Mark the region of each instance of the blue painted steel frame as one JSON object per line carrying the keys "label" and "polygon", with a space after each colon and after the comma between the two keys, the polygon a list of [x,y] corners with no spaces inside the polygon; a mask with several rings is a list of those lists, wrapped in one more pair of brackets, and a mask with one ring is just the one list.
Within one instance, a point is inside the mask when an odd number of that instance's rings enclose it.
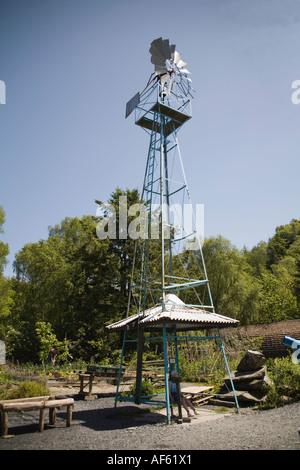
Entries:
{"label": "blue painted steel frame", "polygon": [[[160,204],[163,209],[163,197],[165,196],[168,204],[168,198],[183,189],[187,189],[188,197],[190,198],[177,137],[177,131],[192,114],[186,110],[190,107],[190,99],[183,99],[175,105],[164,100],[159,84],[135,108],[135,121],[151,134],[144,182],[142,200],[145,192],[151,196],[147,199],[150,204],[150,217],[153,194],[160,194]],[[164,324],[162,336],[147,339],[143,338],[143,342],[163,340],[164,360],[165,392],[165,402],[159,402],[167,407],[167,420],[169,425],[171,418],[168,384],[169,380],[168,361],[168,341],[174,340],[177,370],[179,374],[178,340],[219,340],[234,395],[236,406],[239,413],[239,407],[219,328],[217,336],[208,336],[204,337],[194,336],[178,336],[175,324],[173,336],[167,335],[166,323]],[[208,286],[209,301],[211,305],[205,307],[214,309],[202,251],[200,248],[201,259],[204,272],[204,279],[175,284],[172,269],[172,258],[171,241],[169,241],[170,261],[171,273],[170,271],[171,285],[166,286],[164,280],[164,230],[162,217],[161,239],[162,273],[161,279],[162,285],[162,307],[164,307],[164,294],[169,291],[173,292],[204,284]],[[167,136],[174,134],[173,150],[177,146],[183,178],[182,187],[169,194],[168,181],[167,147],[168,143]],[[148,232],[148,242],[143,262],[144,270],[141,276],[143,280],[140,285],[140,308],[145,312],[146,304],[146,292],[148,272],[148,260],[150,235]],[[125,345],[128,341],[138,343],[138,339],[132,340],[126,339],[127,334],[125,329],[124,333],[120,365],[115,402],[115,407],[118,400],[131,401],[135,399],[125,398],[118,398],[124,354]],[[154,180],[154,164],[156,152],[159,152],[159,160],[160,175],[158,179],[160,183],[160,193],[155,192],[153,188]],[[142,376],[139,372],[140,380],[139,388],[140,392],[140,402],[145,403],[149,396],[141,397],[141,386]],[[163,180],[165,180],[166,192],[164,195]],[[144,297],[142,302],[142,294],[144,290]],[[152,92],[156,93],[154,98]],[[150,230],[150,223],[147,228]]]}
{"label": "blue painted steel frame", "polygon": [[[146,338],[143,342],[156,342],[163,341],[164,363],[165,389],[165,394],[161,394],[145,396],[140,396],[141,403],[148,404],[155,404],[157,405],[166,406],[167,412],[167,421],[169,425],[171,422],[171,412],[168,385],[169,379],[168,356],[168,341],[174,341],[176,363],[178,374],[180,375],[178,347],[178,341],[190,340],[191,341],[214,340],[219,340],[225,364],[234,396],[237,412],[240,412],[238,401],[226,355],[221,335],[220,329],[217,329],[218,334],[213,336],[194,336],[186,335],[178,336],[176,330],[176,324],[174,327],[174,335],[168,335],[166,326],[164,323],[163,328],[162,336]],[[125,346],[126,342],[137,342],[137,340],[126,340],[126,329],[124,332],[123,342],[118,380],[115,399],[115,408],[118,401],[134,401],[134,397],[118,397],[119,391]],[[160,396],[165,396],[165,400],[157,401],[149,399]],[[214,363],[213,363],[217,371],[218,371]],[[210,358],[212,362],[214,361]]]}

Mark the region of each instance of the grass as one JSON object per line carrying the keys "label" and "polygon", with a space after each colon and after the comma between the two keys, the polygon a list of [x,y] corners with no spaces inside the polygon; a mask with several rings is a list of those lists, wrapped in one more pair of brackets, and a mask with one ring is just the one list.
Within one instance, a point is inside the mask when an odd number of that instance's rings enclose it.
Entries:
{"label": "grass", "polygon": [[17,383],[15,376],[13,373],[2,366],[0,366],[0,400],[2,400],[6,398],[6,396],[10,391]]}

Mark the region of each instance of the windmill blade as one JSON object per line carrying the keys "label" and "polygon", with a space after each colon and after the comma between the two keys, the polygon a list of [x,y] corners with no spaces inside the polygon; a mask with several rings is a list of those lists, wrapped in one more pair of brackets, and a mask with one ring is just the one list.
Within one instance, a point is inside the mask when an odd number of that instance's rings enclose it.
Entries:
{"label": "windmill blade", "polygon": [[151,57],[151,63],[152,63],[156,66],[164,66],[166,61],[166,59],[158,54],[153,54]]}
{"label": "windmill blade", "polygon": [[161,38],[154,40],[151,44],[149,51],[151,54],[151,62],[155,65],[161,65],[161,66],[165,65],[166,58],[164,52],[163,53],[164,46],[162,38]]}
{"label": "windmill blade", "polygon": [[167,67],[164,65],[165,66],[155,65],[155,75],[159,75],[157,76],[163,75],[167,73]]}
{"label": "windmill blade", "polygon": [[171,57],[170,57],[172,60],[172,56],[173,58],[175,51],[176,53],[175,48],[177,46],[173,45],[168,46],[170,47],[170,51]]}
{"label": "windmill blade", "polygon": [[186,66],[188,64],[186,63],[180,59],[176,64],[179,69]]}
{"label": "windmill blade", "polygon": [[175,50],[172,56],[172,58],[173,62],[177,65],[181,58],[181,54],[177,51]]}
{"label": "windmill blade", "polygon": [[161,38],[159,38],[153,41],[152,42],[149,51],[151,54],[151,63],[152,63],[156,66],[155,68],[158,66],[162,67],[165,66],[166,60],[170,60],[174,54],[175,52],[175,45],[170,45],[168,39],[164,40]]}
{"label": "windmill blade", "polygon": [[188,70],[184,68],[187,64],[187,63],[182,60],[181,59],[181,54],[177,51],[176,50],[172,56],[172,59],[175,64],[181,73],[185,73],[189,74],[190,73]]}
{"label": "windmill blade", "polygon": [[171,57],[171,50],[170,46],[169,41],[168,39],[164,40],[162,42],[161,52],[165,59],[170,59]]}
{"label": "windmill blade", "polygon": [[152,55],[151,62],[155,64],[159,61],[165,60],[171,58],[170,46],[169,45],[169,40],[163,40],[162,38],[158,38],[151,43],[150,52]]}
{"label": "windmill blade", "polygon": [[190,72],[185,68],[181,69],[180,68],[180,73],[190,74]]}

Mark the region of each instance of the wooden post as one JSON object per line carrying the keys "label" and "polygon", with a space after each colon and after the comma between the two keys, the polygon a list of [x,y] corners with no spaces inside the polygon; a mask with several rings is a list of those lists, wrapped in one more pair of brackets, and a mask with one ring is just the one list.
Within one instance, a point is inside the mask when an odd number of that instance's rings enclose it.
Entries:
{"label": "wooden post", "polygon": [[[92,390],[93,385],[93,381],[95,374],[93,373],[88,373],[86,374],[79,374],[80,384],[80,390],[79,394],[88,398],[92,398],[93,397]],[[85,392],[84,390],[88,385],[88,392]],[[85,382],[85,379],[87,379],[87,382]]]}
{"label": "wooden post", "polygon": [[56,409],[54,408],[49,408],[49,421],[50,425],[55,425],[56,421]]}
{"label": "wooden post", "polygon": [[93,382],[94,374],[90,374],[89,381],[89,395],[93,394],[92,393]]}
{"label": "wooden post", "polygon": [[72,418],[72,405],[68,405],[67,408],[67,414],[66,423],[67,427],[71,426]]}
{"label": "wooden post", "polygon": [[181,423],[182,423],[182,415],[181,398],[181,391],[180,382],[182,381],[181,377],[177,376],[179,377],[174,377],[172,380],[176,382],[176,386],[178,405],[178,413],[179,411],[178,422]]}
{"label": "wooden post", "polygon": [[84,390],[84,379],[83,375],[79,375],[80,383],[80,392],[78,393],[83,394]]}
{"label": "wooden post", "polygon": [[2,414],[1,423],[1,436],[5,437],[8,433],[8,412],[2,411],[1,414]]}
{"label": "wooden post", "polygon": [[44,428],[44,408],[42,408],[40,409],[39,420],[39,432],[42,432]]}

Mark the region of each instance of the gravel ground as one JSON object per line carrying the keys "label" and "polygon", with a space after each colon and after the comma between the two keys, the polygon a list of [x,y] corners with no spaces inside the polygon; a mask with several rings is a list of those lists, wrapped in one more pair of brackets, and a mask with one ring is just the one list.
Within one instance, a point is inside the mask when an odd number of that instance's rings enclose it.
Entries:
{"label": "gravel ground", "polygon": [[300,450],[298,431],[300,424],[300,402],[295,403],[275,409],[261,411],[242,408],[239,415],[232,412],[217,412],[208,406],[199,408],[200,415],[192,419],[190,423],[166,425],[165,413],[159,412],[141,412],[143,406],[119,403],[116,412],[114,408],[114,396],[100,396],[96,399],[89,401],[75,399],[72,424],[68,429],[65,425],[65,409],[58,410],[56,426],[47,425],[49,416],[45,416],[45,427],[42,433],[37,432],[39,411],[33,411],[20,414],[9,414],[9,434],[13,434],[14,438],[0,439],[0,450],[107,450],[131,451],[146,450],[160,452],[164,451],[227,450]]}

